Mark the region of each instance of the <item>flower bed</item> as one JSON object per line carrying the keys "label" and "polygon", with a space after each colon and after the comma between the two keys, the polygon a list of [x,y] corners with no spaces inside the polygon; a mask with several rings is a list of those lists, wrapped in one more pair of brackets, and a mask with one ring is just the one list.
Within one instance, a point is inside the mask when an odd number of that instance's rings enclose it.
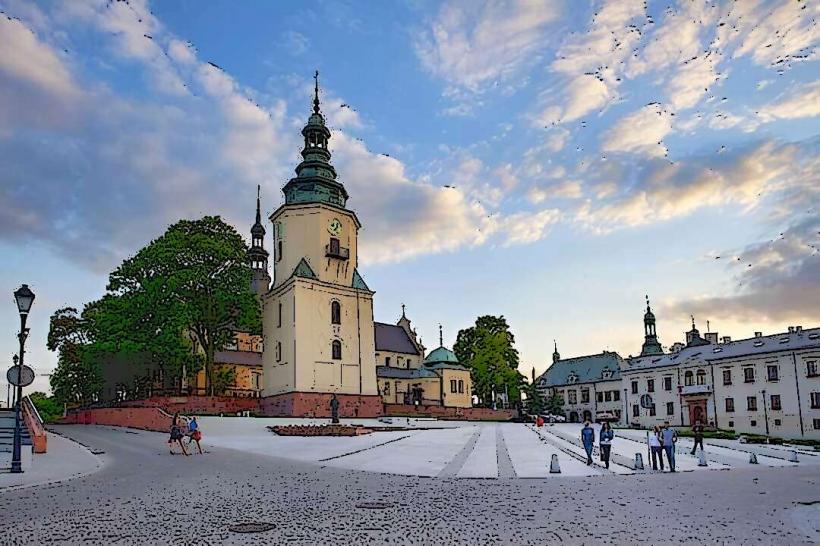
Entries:
{"label": "flower bed", "polygon": [[350,425],[333,424],[329,425],[299,425],[269,426],[268,429],[280,436],[358,436],[372,433],[373,429],[358,425]]}

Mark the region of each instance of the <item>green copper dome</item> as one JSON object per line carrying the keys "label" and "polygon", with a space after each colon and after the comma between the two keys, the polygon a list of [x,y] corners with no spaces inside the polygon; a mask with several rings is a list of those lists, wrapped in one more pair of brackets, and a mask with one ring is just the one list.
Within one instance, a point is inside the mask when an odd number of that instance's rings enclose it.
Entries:
{"label": "green copper dome", "polygon": [[430,352],[424,361],[424,365],[430,365],[438,363],[449,363],[458,364],[458,360],[454,352],[442,346]]}
{"label": "green copper dome", "polygon": [[302,132],[304,139],[304,147],[301,153],[303,160],[296,168],[296,177],[291,179],[283,188],[286,204],[321,202],[341,207],[345,207],[348,195],[343,185],[336,180],[337,174],[334,168],[330,163],[331,154],[328,147],[328,141],[331,135],[319,108],[318,87],[318,72],[316,72],[316,81],[313,112]]}

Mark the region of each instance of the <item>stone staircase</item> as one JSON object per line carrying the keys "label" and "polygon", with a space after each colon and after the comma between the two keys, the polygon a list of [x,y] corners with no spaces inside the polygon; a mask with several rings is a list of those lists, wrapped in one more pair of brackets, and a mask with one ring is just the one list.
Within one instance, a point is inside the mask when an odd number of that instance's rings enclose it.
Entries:
{"label": "stone staircase", "polygon": [[[13,447],[15,416],[14,409],[0,409],[0,472],[7,472],[10,470]],[[21,458],[25,461],[31,459],[32,445],[32,440],[21,414],[21,438],[22,442],[21,451]]]}

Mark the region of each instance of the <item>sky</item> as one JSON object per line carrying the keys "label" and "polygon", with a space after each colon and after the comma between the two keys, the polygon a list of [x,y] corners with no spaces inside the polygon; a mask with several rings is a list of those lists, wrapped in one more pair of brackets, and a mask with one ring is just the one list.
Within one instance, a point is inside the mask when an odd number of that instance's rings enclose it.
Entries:
{"label": "sky", "polygon": [[0,0],[0,287],[9,295],[0,309],[0,359],[12,360],[19,323],[11,292],[27,282],[37,295],[31,315],[27,362],[40,374],[31,389],[44,390],[57,358],[45,348],[49,316],[60,306],[78,307],[103,295],[109,271],[177,220],[218,213],[248,238],[259,183],[268,215],[284,201],[281,191],[300,159],[301,130],[310,112],[314,69],[320,71],[322,109],[331,129],[332,161],[350,195],[348,206],[361,218],[359,270],[375,294],[376,321],[396,322],[403,304],[427,347],[435,347],[441,323],[446,346],[480,314],[504,315],[514,334],[523,373],[547,369],[555,339],[564,358],[614,349],[625,357],[641,351],[645,294],[650,296],[664,347],[682,339],[694,316],[699,328],[738,338],[820,324],[820,73],[817,60],[819,3],[804,1],[681,2],[461,1],[147,2]]}

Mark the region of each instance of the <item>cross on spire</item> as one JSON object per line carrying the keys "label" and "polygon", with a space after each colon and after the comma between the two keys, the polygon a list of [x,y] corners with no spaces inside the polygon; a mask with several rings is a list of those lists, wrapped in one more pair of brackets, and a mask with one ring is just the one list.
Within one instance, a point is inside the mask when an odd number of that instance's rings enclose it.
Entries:
{"label": "cross on spire", "polygon": [[645,296],[646,298],[647,309],[649,312],[650,308],[650,302],[648,294]]}
{"label": "cross on spire", "polygon": [[318,79],[319,73],[316,69],[314,76],[315,83],[315,87],[314,92],[315,90],[313,105],[313,110],[317,115],[320,111],[319,102],[319,96]]}

